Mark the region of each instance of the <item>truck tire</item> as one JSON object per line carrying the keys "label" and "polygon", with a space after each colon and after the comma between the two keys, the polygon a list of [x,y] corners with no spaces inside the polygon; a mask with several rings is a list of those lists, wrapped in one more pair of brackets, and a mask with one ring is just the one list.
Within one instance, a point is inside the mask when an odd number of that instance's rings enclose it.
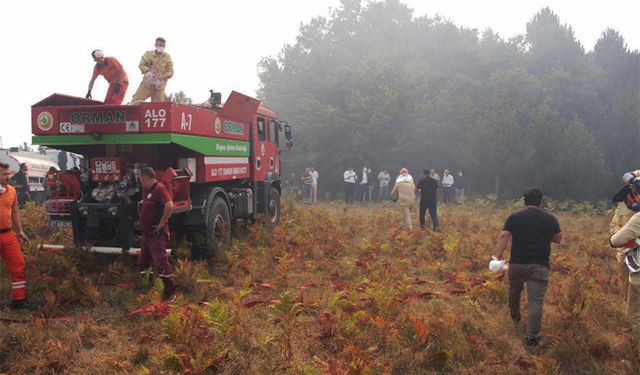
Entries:
{"label": "truck tire", "polygon": [[266,218],[267,226],[272,229],[276,227],[279,224],[281,215],[281,205],[280,194],[276,188],[271,187],[269,196],[268,209]]}
{"label": "truck tire", "polygon": [[206,255],[208,258],[220,256],[228,249],[231,243],[231,222],[229,210],[226,202],[223,198],[218,196],[214,200],[210,207],[208,218],[206,225],[206,238],[207,242],[206,247]]}

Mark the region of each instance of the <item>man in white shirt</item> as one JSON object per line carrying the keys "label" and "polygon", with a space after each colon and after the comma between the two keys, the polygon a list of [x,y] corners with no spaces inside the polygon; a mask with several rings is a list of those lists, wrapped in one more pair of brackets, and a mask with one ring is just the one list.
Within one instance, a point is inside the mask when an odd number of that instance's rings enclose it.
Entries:
{"label": "man in white shirt", "polygon": [[354,198],[355,188],[357,179],[357,175],[353,169],[354,168],[348,168],[344,173],[343,177],[345,185],[345,199],[346,203],[352,203]]}
{"label": "man in white shirt", "polygon": [[449,204],[453,203],[454,189],[453,191],[454,180],[453,176],[450,174],[448,169],[444,169],[444,174],[442,178],[443,193],[444,197],[444,202],[445,204]]}
{"label": "man in white shirt", "polygon": [[309,174],[311,178],[311,202],[312,204],[317,203],[317,186],[318,182],[319,174],[315,169],[315,167],[310,167],[310,171]]}

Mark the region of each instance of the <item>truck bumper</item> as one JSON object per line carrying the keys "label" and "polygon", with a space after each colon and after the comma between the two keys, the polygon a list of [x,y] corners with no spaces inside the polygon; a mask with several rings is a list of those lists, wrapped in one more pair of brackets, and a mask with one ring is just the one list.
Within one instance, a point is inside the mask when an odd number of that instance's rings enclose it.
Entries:
{"label": "truck bumper", "polygon": [[[121,249],[123,248],[115,247],[97,246],[93,246],[89,248],[85,247],[82,248],[92,253],[108,254],[112,255],[116,255],[127,254],[137,256],[140,254],[141,248],[133,248],[126,250]],[[39,250],[47,252],[62,252],[69,247],[63,245],[49,244],[42,244],[38,246]],[[172,249],[166,249],[167,254],[171,253]]]}

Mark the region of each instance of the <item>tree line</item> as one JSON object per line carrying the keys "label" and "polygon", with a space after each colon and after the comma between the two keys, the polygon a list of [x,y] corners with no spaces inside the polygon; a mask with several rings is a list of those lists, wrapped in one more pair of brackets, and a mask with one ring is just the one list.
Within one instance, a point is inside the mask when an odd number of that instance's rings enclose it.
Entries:
{"label": "tree line", "polygon": [[294,44],[286,44],[277,56],[264,57],[259,64],[259,98],[294,126],[295,149],[285,155],[285,171],[297,172],[312,164],[320,173],[320,193],[338,193],[342,171],[349,166],[356,168],[367,165],[377,170],[407,167],[416,175],[424,168],[463,170],[466,174],[466,189],[478,194],[494,193],[503,199],[517,196],[528,186],[538,186],[548,195],[561,199],[592,200],[609,197],[619,186],[623,172],[640,167],[640,52],[628,48],[622,35],[614,29],[605,29],[592,50],[587,52],[575,36],[572,27],[563,23],[550,8],[543,8],[526,24],[526,34],[505,39],[490,29],[482,31],[458,26],[444,17],[415,16],[410,8],[398,0],[363,2],[359,0],[342,0],[341,5],[325,17],[318,17],[301,26]]}

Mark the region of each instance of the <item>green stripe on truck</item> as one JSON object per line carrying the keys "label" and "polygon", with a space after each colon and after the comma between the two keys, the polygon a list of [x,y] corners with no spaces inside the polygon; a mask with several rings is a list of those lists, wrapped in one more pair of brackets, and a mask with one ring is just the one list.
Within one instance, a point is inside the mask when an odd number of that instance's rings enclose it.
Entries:
{"label": "green stripe on truck", "polygon": [[174,143],[204,155],[243,156],[249,156],[249,142],[217,138],[168,133],[160,133],[148,134],[102,134],[99,140],[94,139],[91,135],[66,135],[32,136],[32,144],[48,146],[65,145],[132,144],[165,144]]}

